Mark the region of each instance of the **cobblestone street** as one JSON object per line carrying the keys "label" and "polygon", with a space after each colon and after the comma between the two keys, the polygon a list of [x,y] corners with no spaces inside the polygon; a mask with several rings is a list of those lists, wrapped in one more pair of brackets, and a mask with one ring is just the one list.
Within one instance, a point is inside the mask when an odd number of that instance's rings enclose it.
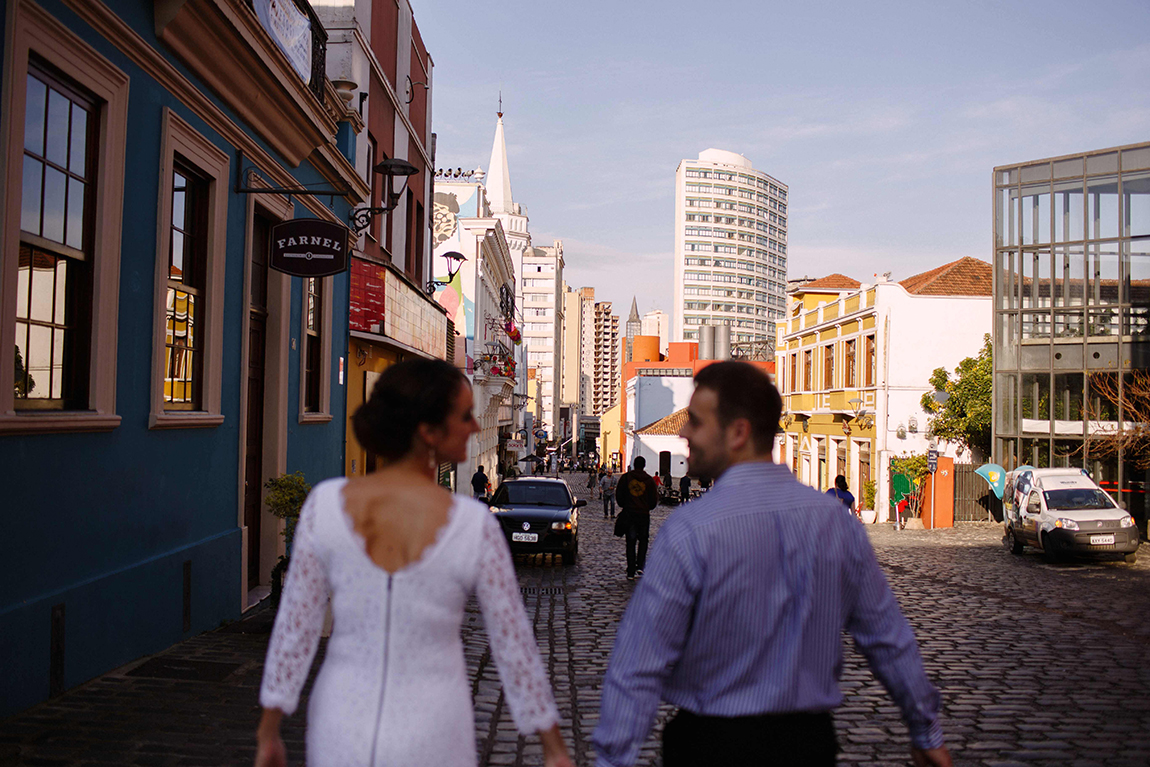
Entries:
{"label": "cobblestone street", "polygon": [[[1003,549],[999,524],[967,524],[953,530],[895,532],[888,524],[869,527],[871,540],[898,598],[915,629],[930,675],[944,695],[943,728],[957,765],[1146,765],[1150,760],[1150,554],[1132,566],[1120,562],[1046,564],[1035,551],[1016,558]],[[90,764],[125,765],[246,764],[254,756],[254,729],[259,714],[257,693],[272,612],[265,610],[120,669],[0,723],[0,765]],[[597,500],[580,512],[580,562],[569,568],[547,557],[517,559],[520,583],[562,715],[564,735],[581,765],[592,764],[591,735],[596,725],[600,687],[618,623],[635,584],[624,579],[623,540],[614,538]],[[842,764],[907,764],[908,737],[892,702],[848,643],[842,680],[846,700],[836,714]],[[465,619],[464,644],[475,696],[477,745],[481,765],[538,765],[542,760],[538,739],[518,737],[507,708],[475,606]],[[302,764],[304,719],[302,712],[286,722],[285,735],[294,764]],[[643,750],[640,764],[659,764],[657,732]],[[586,499],[585,475],[568,476],[574,491]],[[653,529],[672,511],[660,506]],[[671,711],[663,709],[656,730]]]}

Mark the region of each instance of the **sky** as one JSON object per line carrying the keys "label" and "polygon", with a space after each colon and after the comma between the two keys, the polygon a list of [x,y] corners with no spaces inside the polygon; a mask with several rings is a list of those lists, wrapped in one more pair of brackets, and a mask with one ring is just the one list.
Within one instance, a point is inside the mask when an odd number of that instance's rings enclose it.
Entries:
{"label": "sky", "polygon": [[821,3],[586,1],[581,3],[410,1],[435,66],[432,110],[439,167],[488,168],[501,91],[513,198],[525,207],[535,245],[564,241],[567,283],[575,287],[589,285],[624,318],[635,295],[641,312],[672,309],[674,180],[678,162],[712,146],[736,152],[789,186],[789,278],[841,272],[866,283],[887,270],[898,280],[965,256],[991,260],[991,179],[994,166],[1150,140],[1150,2],[1078,1]]}

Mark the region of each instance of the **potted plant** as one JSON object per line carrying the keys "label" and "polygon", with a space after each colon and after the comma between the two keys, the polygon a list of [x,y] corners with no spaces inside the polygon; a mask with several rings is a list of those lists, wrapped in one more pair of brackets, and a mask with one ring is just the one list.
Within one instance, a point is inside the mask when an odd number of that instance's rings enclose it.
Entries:
{"label": "potted plant", "polygon": [[289,564],[295,530],[298,523],[302,507],[311,489],[301,472],[297,472],[270,479],[264,484],[267,491],[265,502],[273,515],[286,521],[282,533],[284,537],[286,554],[280,557],[272,571],[272,605],[277,606],[282,592],[283,578]]}
{"label": "potted plant", "polygon": [[862,502],[860,509],[860,517],[864,523],[870,524],[874,523],[877,517],[877,513],[874,507],[877,486],[875,480],[868,480],[863,483]]}

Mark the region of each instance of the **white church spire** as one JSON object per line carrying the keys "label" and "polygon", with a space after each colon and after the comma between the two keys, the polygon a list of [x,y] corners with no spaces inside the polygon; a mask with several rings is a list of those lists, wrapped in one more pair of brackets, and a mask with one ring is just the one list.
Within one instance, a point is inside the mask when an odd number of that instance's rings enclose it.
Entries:
{"label": "white church spire", "polygon": [[490,207],[493,213],[513,213],[513,201],[508,166],[502,110],[498,114],[498,119],[489,168],[485,186]]}

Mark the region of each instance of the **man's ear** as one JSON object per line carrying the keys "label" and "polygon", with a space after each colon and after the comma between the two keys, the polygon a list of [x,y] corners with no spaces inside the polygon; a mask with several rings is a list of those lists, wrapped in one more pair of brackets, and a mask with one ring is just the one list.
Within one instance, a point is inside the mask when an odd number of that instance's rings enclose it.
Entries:
{"label": "man's ear", "polygon": [[742,450],[749,442],[752,436],[751,426],[749,420],[745,418],[737,418],[732,420],[726,429],[726,438],[728,451],[735,452]]}

